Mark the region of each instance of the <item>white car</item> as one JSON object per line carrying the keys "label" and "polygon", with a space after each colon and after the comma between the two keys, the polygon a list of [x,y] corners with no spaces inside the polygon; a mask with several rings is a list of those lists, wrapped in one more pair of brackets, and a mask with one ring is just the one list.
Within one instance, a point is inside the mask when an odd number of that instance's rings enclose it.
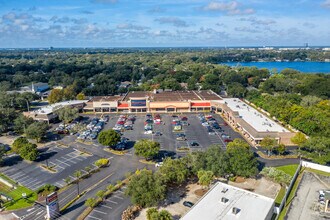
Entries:
{"label": "white car", "polygon": [[145,134],[152,134],[154,132],[152,130],[148,130],[143,133]]}
{"label": "white car", "polygon": [[158,162],[160,163],[156,163],[155,166],[156,167],[161,167],[163,164],[163,162]]}
{"label": "white car", "polygon": [[201,124],[203,125],[202,126],[206,127],[210,125],[206,122],[205,122]]}

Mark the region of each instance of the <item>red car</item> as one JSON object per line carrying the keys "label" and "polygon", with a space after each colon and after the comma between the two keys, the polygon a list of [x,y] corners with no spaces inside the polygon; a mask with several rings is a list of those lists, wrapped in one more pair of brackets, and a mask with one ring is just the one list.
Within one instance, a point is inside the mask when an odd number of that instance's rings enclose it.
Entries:
{"label": "red car", "polygon": [[228,143],[234,141],[230,139],[225,139],[224,142]]}
{"label": "red car", "polygon": [[124,125],[126,123],[123,121],[118,121],[117,124]]}
{"label": "red car", "polygon": [[181,118],[182,121],[187,121],[188,119],[188,118],[184,116],[184,117]]}

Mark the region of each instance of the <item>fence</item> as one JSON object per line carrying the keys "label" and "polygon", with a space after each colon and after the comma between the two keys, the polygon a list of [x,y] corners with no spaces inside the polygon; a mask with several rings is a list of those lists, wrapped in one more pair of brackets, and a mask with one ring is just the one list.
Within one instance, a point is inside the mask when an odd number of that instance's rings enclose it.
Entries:
{"label": "fence", "polygon": [[279,215],[279,214],[283,209],[283,208],[285,205],[288,199],[289,195],[296,180],[298,176],[302,166],[302,163],[300,163],[290,183],[287,189],[286,188],[286,192],[284,198],[283,198],[281,203],[277,210],[277,215],[276,220],[278,219]]}
{"label": "fence", "polygon": [[303,167],[310,168],[317,170],[318,170],[330,173],[330,167],[328,166],[321,165],[305,161],[302,161],[301,163]]}

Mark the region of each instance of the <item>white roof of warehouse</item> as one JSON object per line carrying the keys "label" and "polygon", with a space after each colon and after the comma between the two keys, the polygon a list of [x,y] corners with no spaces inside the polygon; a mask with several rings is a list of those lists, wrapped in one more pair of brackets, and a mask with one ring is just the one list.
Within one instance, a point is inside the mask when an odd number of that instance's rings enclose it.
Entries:
{"label": "white roof of warehouse", "polygon": [[[219,182],[203,196],[198,203],[194,205],[188,213],[181,218],[181,220],[200,220],[204,219],[211,220],[263,220],[269,217],[269,213],[273,213],[274,199],[263,196],[232,186]],[[232,209],[235,207],[240,210],[237,214],[233,214]],[[223,196],[224,197],[229,200],[224,204],[221,200]],[[228,190],[225,192],[221,192],[225,189]]]}
{"label": "white roof of warehouse", "polygon": [[57,110],[61,108],[67,106],[80,104],[85,103],[89,100],[72,100],[70,101],[66,101],[60,102],[45,106],[41,108],[34,111],[32,112],[39,114],[47,114],[45,115],[52,113]]}
{"label": "white roof of warehouse", "polygon": [[262,114],[254,108],[251,106],[240,100],[236,98],[225,98],[224,100],[228,107],[233,111],[234,111],[238,112],[240,117],[249,124],[257,131],[260,132],[290,132],[282,126],[276,123],[276,122]]}

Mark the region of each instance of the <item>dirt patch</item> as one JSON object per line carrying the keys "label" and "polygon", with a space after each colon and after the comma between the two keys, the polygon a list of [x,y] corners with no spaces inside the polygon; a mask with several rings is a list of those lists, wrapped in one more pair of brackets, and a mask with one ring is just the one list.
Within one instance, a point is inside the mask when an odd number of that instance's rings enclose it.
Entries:
{"label": "dirt patch", "polygon": [[244,179],[244,182],[235,182],[229,182],[229,185],[235,186],[261,195],[271,198],[275,198],[281,187],[280,184],[273,182],[263,177],[258,179],[247,178],[249,179]]}
{"label": "dirt patch", "polygon": [[[179,220],[181,216],[188,212],[190,208],[183,206],[183,202],[185,201],[189,201],[193,203],[196,203],[202,196],[198,194],[197,196],[195,193],[196,191],[201,192],[205,192],[209,191],[207,189],[203,189],[201,185],[195,184],[188,184],[190,185],[180,187],[177,189],[174,188],[169,190],[169,192],[165,201],[162,205],[158,207],[159,211],[164,209],[168,211],[172,214],[174,220]],[[147,219],[146,217],[146,213],[147,209],[143,209],[140,213],[136,218],[136,220],[143,220]]]}
{"label": "dirt patch", "polygon": [[208,190],[206,189],[196,189],[198,190],[194,190],[196,191],[194,192],[196,196],[202,197]]}
{"label": "dirt patch", "polygon": [[247,180],[243,177],[238,176],[237,178],[236,176],[235,183],[242,183],[246,181]]}

